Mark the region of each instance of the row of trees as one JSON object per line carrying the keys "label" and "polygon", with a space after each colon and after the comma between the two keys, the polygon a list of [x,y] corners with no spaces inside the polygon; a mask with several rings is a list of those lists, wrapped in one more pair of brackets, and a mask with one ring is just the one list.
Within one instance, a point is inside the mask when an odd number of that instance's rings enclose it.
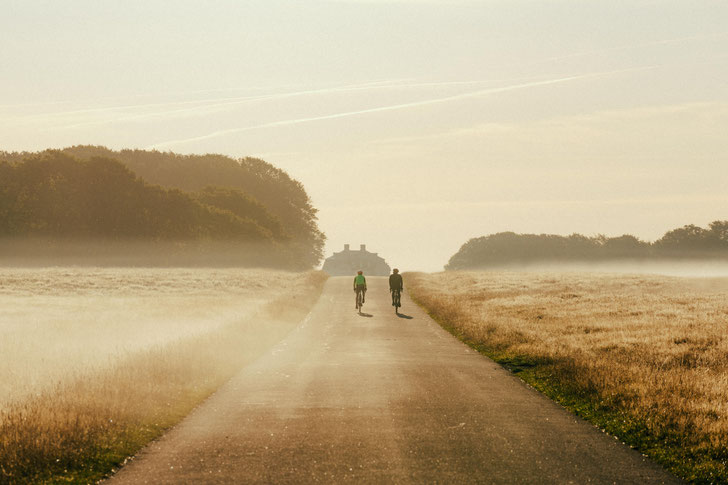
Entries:
{"label": "row of trees", "polygon": [[293,179],[284,171],[260,159],[249,157],[235,159],[217,154],[195,155],[182,155],[166,152],[139,150],[128,150],[114,151],[98,146],[75,146],[62,150],[80,159],[89,159],[95,156],[103,156],[119,160],[135,173],[149,183],[190,192],[199,191],[208,186],[229,188],[244,192],[247,196],[258,201],[274,216],[278,218],[290,239],[288,246],[298,260],[313,267],[322,259],[325,236],[318,228],[317,212],[303,186],[299,181]]}
{"label": "row of trees", "polygon": [[[266,249],[268,255],[275,254],[290,266],[311,267],[321,260],[324,237],[316,225],[316,212],[302,186],[282,171],[261,160],[253,159],[235,160],[217,155],[186,156],[142,150],[114,152],[102,147],[73,147],[65,150],[36,153],[0,153],[0,238],[56,238],[167,241],[228,241]],[[147,176],[140,176],[137,167],[142,167]]]}
{"label": "row of trees", "polygon": [[602,235],[591,237],[575,234],[568,236],[541,234],[517,234],[510,231],[471,239],[463,245],[457,253],[451,257],[445,268],[449,270],[474,269],[528,263],[563,261],[581,262],[590,261],[604,261],[621,259],[670,258],[728,258],[728,221],[714,221],[706,228],[689,225],[669,231],[660,239],[652,243],[644,241],[630,235],[610,238]]}

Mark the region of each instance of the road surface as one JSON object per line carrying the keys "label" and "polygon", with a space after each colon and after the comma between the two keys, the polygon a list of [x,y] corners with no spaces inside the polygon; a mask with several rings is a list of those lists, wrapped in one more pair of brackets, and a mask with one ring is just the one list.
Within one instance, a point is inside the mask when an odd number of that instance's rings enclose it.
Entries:
{"label": "road surface", "polygon": [[110,480],[111,484],[272,483],[565,483],[681,483],[654,463],[556,405],[489,360],[481,356],[443,330],[403,294],[402,318],[394,315],[385,278],[371,278],[363,316],[356,313],[350,277],[330,279],[313,311],[286,339],[241,372],[167,434],[147,447]]}

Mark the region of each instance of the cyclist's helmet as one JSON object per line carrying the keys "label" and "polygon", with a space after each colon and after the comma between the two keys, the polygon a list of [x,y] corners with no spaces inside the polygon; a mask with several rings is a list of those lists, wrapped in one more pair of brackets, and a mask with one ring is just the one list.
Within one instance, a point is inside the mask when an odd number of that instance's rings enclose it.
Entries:
{"label": "cyclist's helmet", "polygon": [[363,274],[362,270],[360,270],[357,272],[358,275],[362,275]]}
{"label": "cyclist's helmet", "polygon": [[394,268],[393,271],[393,273],[397,274],[399,271],[397,268]]}

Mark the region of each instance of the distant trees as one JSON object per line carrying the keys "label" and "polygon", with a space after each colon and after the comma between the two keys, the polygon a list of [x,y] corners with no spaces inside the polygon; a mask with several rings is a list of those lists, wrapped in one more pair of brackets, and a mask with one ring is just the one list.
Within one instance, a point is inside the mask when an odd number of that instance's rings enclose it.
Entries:
{"label": "distant trees", "polygon": [[288,247],[294,257],[309,266],[316,265],[322,259],[325,237],[317,225],[317,211],[313,206],[302,184],[292,178],[284,171],[260,159],[248,157],[236,159],[217,154],[195,155],[182,155],[166,152],[139,150],[128,150],[114,151],[98,146],[73,146],[62,151],[83,160],[101,156],[118,160],[147,182],[170,188],[176,188],[189,192],[201,191],[207,186],[238,190],[263,205],[270,214],[278,219],[289,238]]}
{"label": "distant trees", "polygon": [[706,252],[723,251],[728,250],[728,221],[715,221],[710,223],[708,229],[704,229],[694,225],[688,225],[668,232],[659,240],[655,242],[655,247],[664,252]]}
{"label": "distant trees", "polygon": [[569,261],[603,261],[621,259],[666,258],[728,258],[728,221],[715,221],[706,229],[691,225],[669,231],[660,239],[652,243],[643,241],[631,235],[609,238],[605,236],[588,237],[578,234],[567,236],[543,234],[517,234],[510,231],[471,239],[464,244],[456,254],[451,257],[445,268],[449,270],[469,269],[529,263]]}
{"label": "distant trees", "polygon": [[281,242],[289,241],[290,237],[283,227],[279,219],[268,211],[266,207],[255,199],[238,190],[208,186],[202,190],[192,194],[195,199],[202,204],[229,212],[244,220],[248,220],[253,221],[261,227],[265,229],[274,240]]}
{"label": "distant trees", "polygon": [[[102,147],[74,147],[63,151],[51,150],[39,153],[0,153],[0,238],[44,237],[49,238],[71,238],[142,239],[152,241],[222,241],[253,244],[271,254],[276,253],[293,267],[311,267],[321,260],[324,237],[316,225],[316,212],[302,186],[282,171],[261,160],[253,159],[234,160],[217,155],[195,157],[139,150],[114,152]],[[140,169],[150,178],[140,177],[135,169]],[[151,184],[149,179],[155,183],[165,182],[166,188]]]}
{"label": "distant trees", "polygon": [[5,216],[0,221],[0,236],[36,236],[125,238],[172,239],[229,238],[258,241],[271,239],[271,233],[254,221],[200,202],[192,195],[176,189],[169,190],[147,184],[118,161],[97,157],[82,162],[59,151],[28,158],[25,162],[11,166],[6,163],[2,163],[3,212]]}

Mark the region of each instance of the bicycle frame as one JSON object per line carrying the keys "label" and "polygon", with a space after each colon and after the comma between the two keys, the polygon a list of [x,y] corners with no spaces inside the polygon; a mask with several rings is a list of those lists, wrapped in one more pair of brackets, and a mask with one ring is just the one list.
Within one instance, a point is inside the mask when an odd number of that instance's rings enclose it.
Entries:
{"label": "bicycle frame", "polygon": [[363,305],[364,294],[364,290],[362,289],[356,289],[356,307],[360,312]]}
{"label": "bicycle frame", "polygon": [[401,290],[395,289],[396,290],[392,290],[392,301],[394,305],[396,310],[400,307],[401,307],[401,299],[400,301],[401,295]]}

